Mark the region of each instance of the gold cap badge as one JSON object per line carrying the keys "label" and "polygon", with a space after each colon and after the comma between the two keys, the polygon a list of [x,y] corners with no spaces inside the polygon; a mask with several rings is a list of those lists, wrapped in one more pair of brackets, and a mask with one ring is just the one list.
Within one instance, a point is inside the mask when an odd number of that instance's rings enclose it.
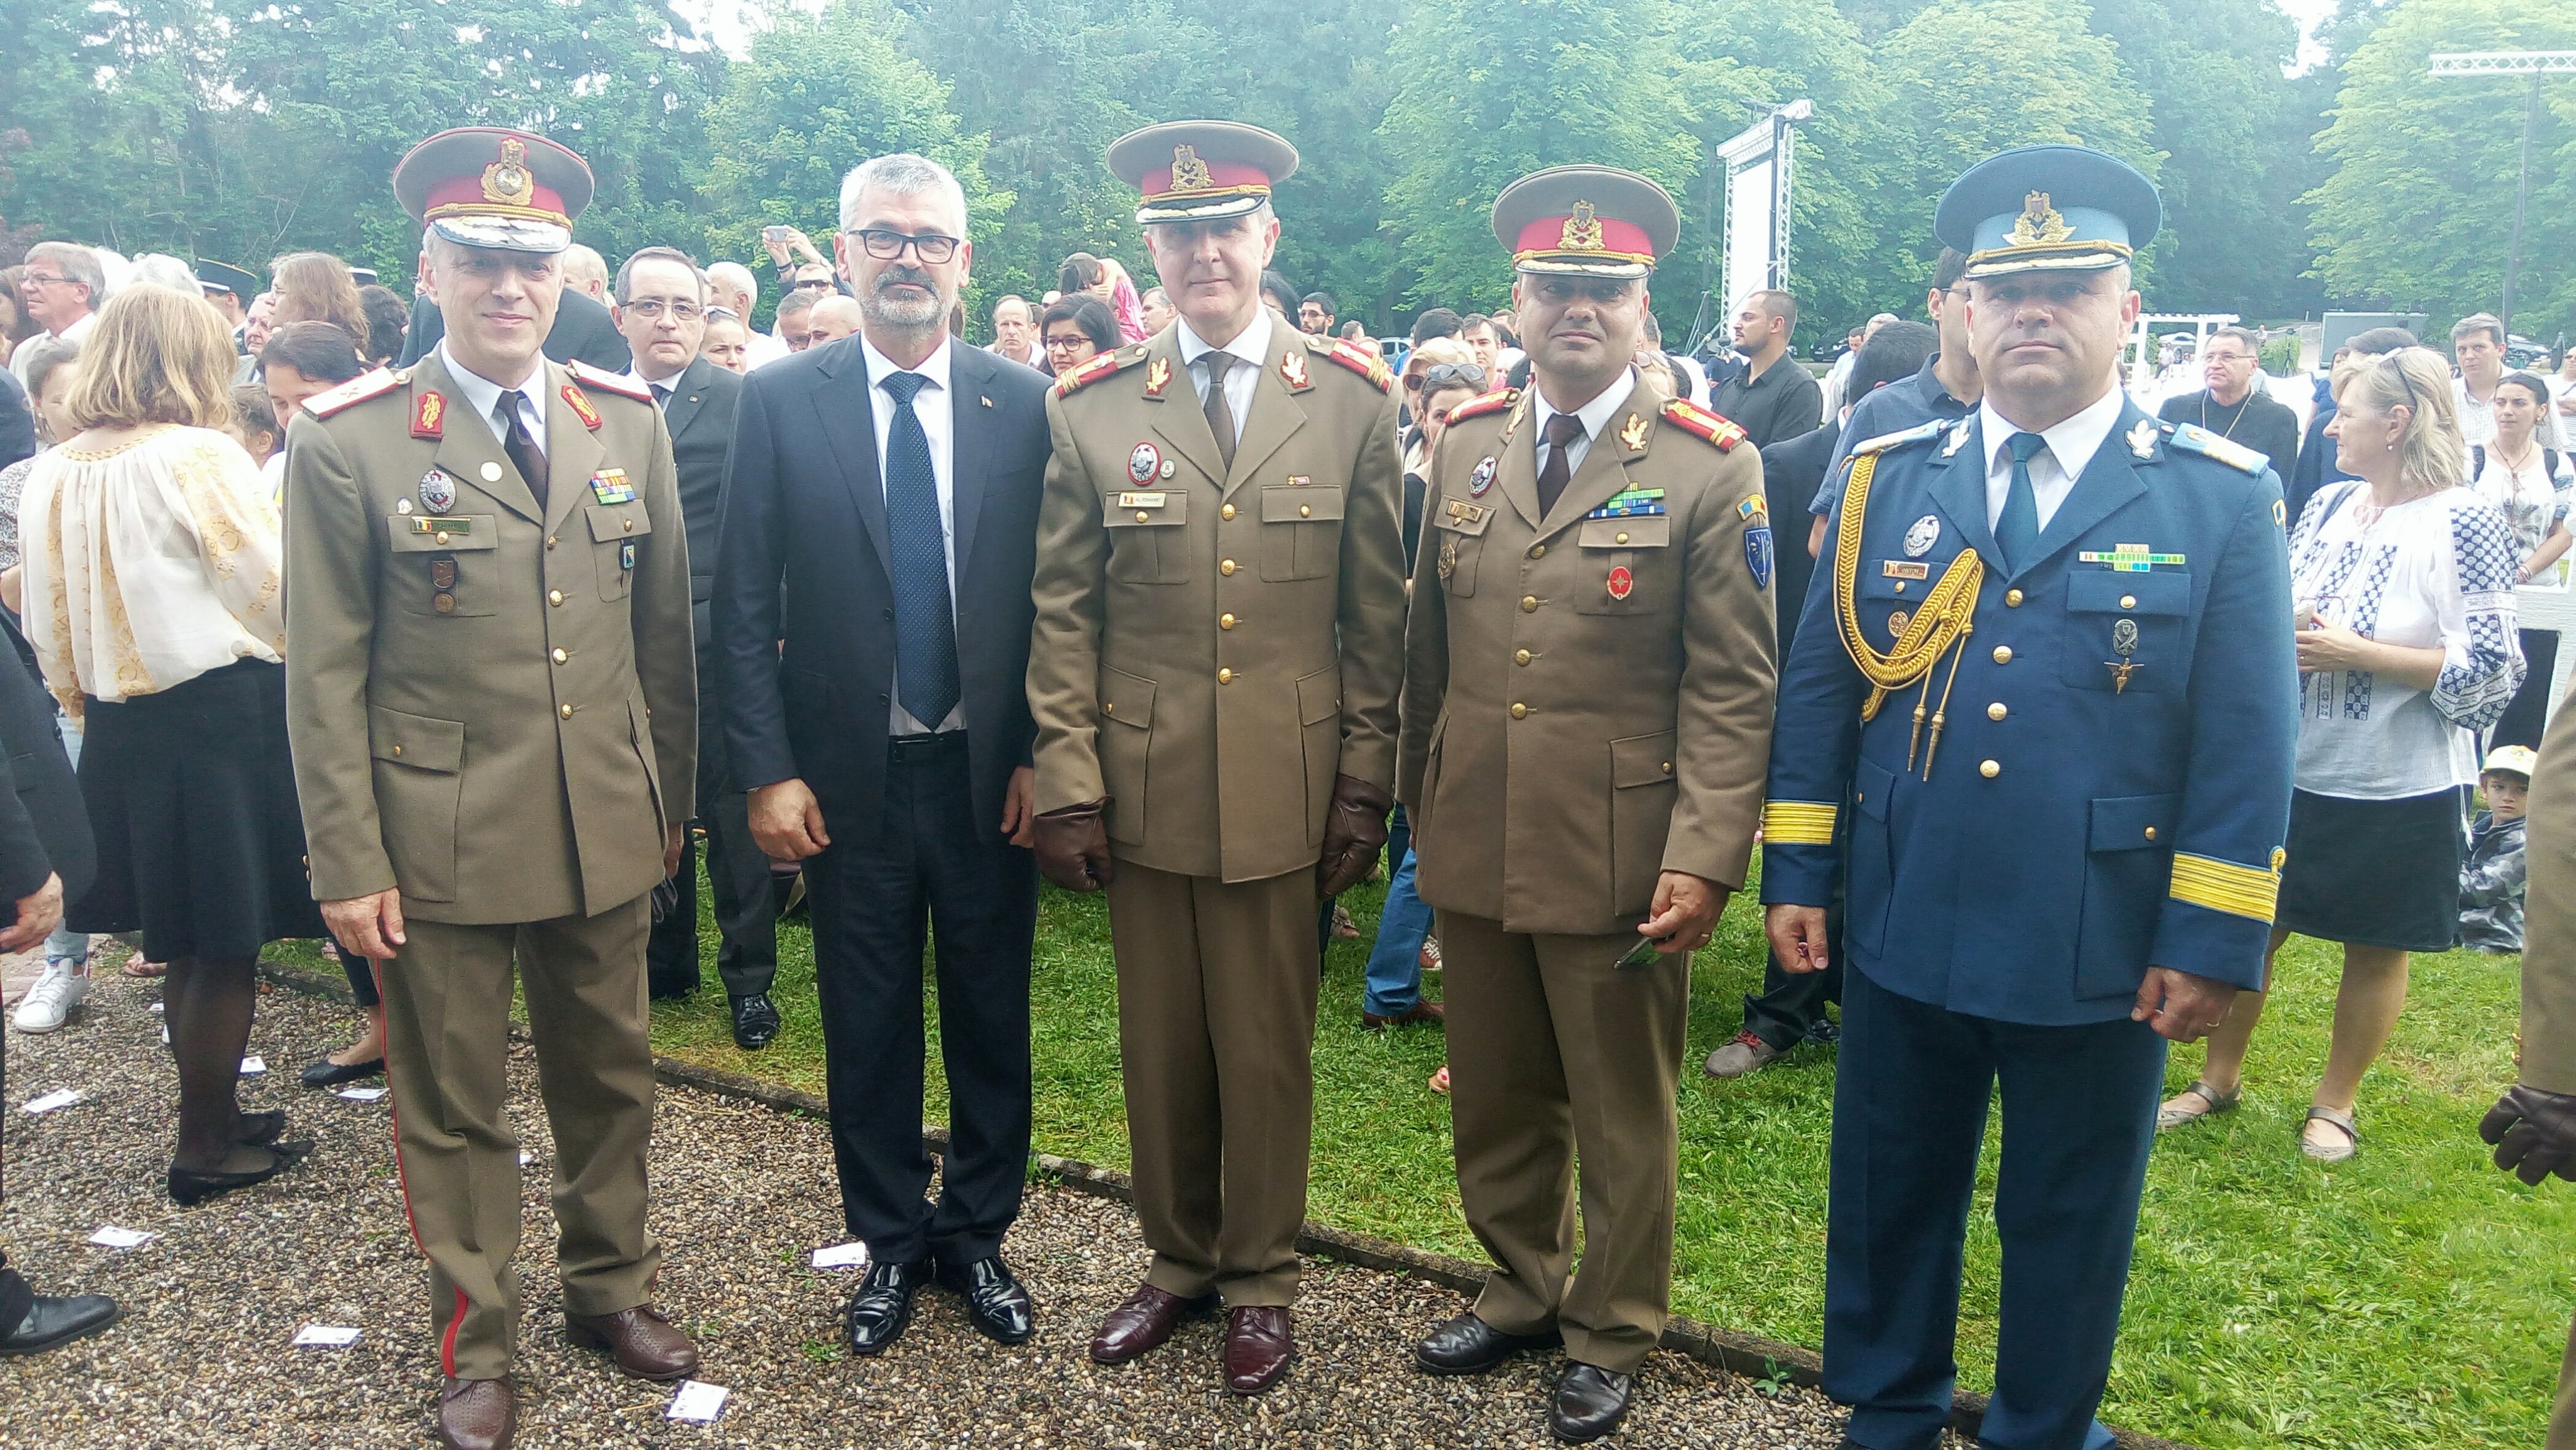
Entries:
{"label": "gold cap badge", "polygon": [[1578,199],[1564,224],[1559,243],[1561,249],[1571,251],[1598,251],[1606,249],[1603,228],[1590,201]]}
{"label": "gold cap badge", "polygon": [[1176,192],[1211,190],[1215,184],[1209,165],[1197,156],[1193,145],[1175,145],[1170,188]]}
{"label": "gold cap badge", "polygon": [[2062,242],[2072,235],[2072,229],[2052,206],[2049,192],[2031,191],[2025,197],[2024,209],[2009,233],[2008,242],[2012,246],[2051,245]]}
{"label": "gold cap badge", "polygon": [[527,155],[524,143],[514,138],[501,141],[499,159],[483,170],[481,181],[485,200],[501,205],[524,206],[534,199],[535,181],[526,164]]}

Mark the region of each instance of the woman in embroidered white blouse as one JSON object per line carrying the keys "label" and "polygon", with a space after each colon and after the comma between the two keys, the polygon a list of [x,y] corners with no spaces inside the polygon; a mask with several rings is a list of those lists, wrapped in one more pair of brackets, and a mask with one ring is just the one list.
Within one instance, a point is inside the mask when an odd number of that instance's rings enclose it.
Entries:
{"label": "woman in embroidered white blouse", "polygon": [[145,956],[170,963],[164,1001],[181,1087],[178,1137],[167,1186],[182,1205],[274,1175],[300,1158],[310,1143],[282,1142],[283,1112],[243,1115],[234,1089],[255,1003],[254,964],[265,942],[323,934],[302,870],[303,839],[285,740],[279,519],[246,452],[220,429],[230,418],[231,345],[221,319],[203,299],[142,282],[115,294],[90,333],[66,412],[77,433],[39,461],[20,502],[25,632],[56,698],[87,727],[79,779],[98,848],[97,882],[66,913],[76,931],[142,931]]}

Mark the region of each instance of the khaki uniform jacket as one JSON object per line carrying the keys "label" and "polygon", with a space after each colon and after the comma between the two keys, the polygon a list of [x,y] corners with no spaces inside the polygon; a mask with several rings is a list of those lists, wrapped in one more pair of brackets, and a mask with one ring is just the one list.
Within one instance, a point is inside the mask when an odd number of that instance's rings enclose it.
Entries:
{"label": "khaki uniform jacket", "polygon": [[[1414,837],[1419,895],[1436,908],[1501,921],[1508,932],[1601,935],[1630,929],[1646,915],[1660,871],[1679,870],[1736,890],[1744,883],[1765,789],[1777,649],[1768,538],[1747,532],[1767,525],[1756,448],[1740,440],[1726,450],[1673,424],[1659,411],[1668,399],[1644,379],[1588,450],[1552,511],[1540,518],[1530,397],[1451,423],[1433,459],[1412,601],[1399,789]],[[1627,489],[1662,490],[1663,515],[1585,518]],[[1475,475],[1491,459],[1491,482],[1480,494]]]}
{"label": "khaki uniform jacket", "polygon": [[[659,409],[545,362],[549,503],[542,513],[487,421],[474,415],[437,353],[403,372],[373,374],[312,402],[289,423],[284,515],[290,733],[316,899],[348,899],[398,885],[406,915],[457,924],[515,923],[598,913],[633,900],[661,880],[665,827],[694,815],[695,685],[686,545],[668,433]],[[436,609],[433,567],[454,561],[453,610]],[[451,506],[429,508],[422,481],[435,468],[455,495]],[[439,394],[437,437],[416,436],[425,397]],[[635,498],[616,502],[618,476],[619,469]],[[441,537],[431,518],[460,520]]]}
{"label": "khaki uniform jacket", "polygon": [[2552,1093],[2576,1093],[2576,709],[2562,708],[2549,724],[2539,754],[2529,798],[2525,845],[2527,866],[2525,947],[2522,959],[2522,1018],[2519,1079],[2523,1084]]}
{"label": "khaki uniform jacket", "polygon": [[1336,773],[1388,788],[1393,777],[1405,610],[1394,401],[1383,382],[1333,359],[1331,345],[1276,322],[1232,468],[1224,467],[1173,326],[1062,381],[1047,403],[1053,444],[1040,516],[1029,695],[1036,724],[1037,807],[1041,813],[1108,797],[1107,828],[1115,855],[1155,870],[1241,882],[1271,878],[1315,863]]}

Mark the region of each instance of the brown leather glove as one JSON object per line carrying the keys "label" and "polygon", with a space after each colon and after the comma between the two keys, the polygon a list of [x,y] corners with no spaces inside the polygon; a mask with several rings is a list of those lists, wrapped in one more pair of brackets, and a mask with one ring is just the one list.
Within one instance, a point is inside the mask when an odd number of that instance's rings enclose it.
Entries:
{"label": "brown leather glove", "polygon": [[2515,1172],[2523,1183],[2536,1186],[2554,1172],[2563,1179],[2576,1181],[2576,1095],[2554,1093],[2518,1084],[2506,1092],[2483,1118],[2479,1128],[2481,1139],[2496,1148],[2495,1161],[2499,1168]]}
{"label": "brown leather glove", "polygon": [[1069,890],[1084,892],[1098,891],[1110,881],[1115,871],[1102,819],[1105,800],[1065,808],[1035,817],[1033,851],[1040,870],[1047,879]]}
{"label": "brown leather glove", "polygon": [[1388,838],[1388,814],[1393,803],[1388,791],[1355,778],[1337,774],[1323,835],[1321,858],[1317,866],[1321,897],[1330,898],[1364,880],[1377,862],[1379,850]]}

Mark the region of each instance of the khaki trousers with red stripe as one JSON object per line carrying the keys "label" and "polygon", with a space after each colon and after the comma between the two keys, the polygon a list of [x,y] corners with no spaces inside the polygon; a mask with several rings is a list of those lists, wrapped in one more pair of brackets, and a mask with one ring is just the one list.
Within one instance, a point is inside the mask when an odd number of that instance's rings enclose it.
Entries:
{"label": "khaki trousers with red stripe", "polygon": [[514,925],[457,925],[410,919],[399,956],[379,966],[399,1170],[415,1239],[431,1263],[430,1298],[444,1373],[462,1379],[500,1378],[510,1369],[521,1302],[512,1261],[520,1239],[522,1182],[518,1141],[505,1121],[509,1013],[515,960],[537,1055],[542,1098],[554,1139],[552,1191],[564,1309],[582,1315],[608,1314],[649,1302],[662,1251],[646,1228],[647,1160],[654,1087],[648,1041],[645,963],[650,898],[640,898],[597,915]]}

